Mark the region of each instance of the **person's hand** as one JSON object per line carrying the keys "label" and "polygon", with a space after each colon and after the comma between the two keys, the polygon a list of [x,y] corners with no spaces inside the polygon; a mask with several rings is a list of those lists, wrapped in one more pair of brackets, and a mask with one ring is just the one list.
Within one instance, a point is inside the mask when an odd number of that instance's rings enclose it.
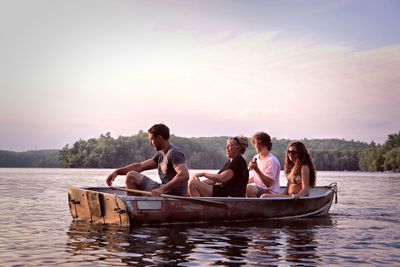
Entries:
{"label": "person's hand", "polygon": [[200,181],[200,177],[204,176],[204,173],[198,173],[194,175],[191,177],[191,180],[195,180]]}
{"label": "person's hand", "polygon": [[114,181],[117,176],[117,174],[115,170],[114,172],[113,172],[107,177],[106,182],[108,186],[111,186],[113,181]]}
{"label": "person's hand", "polygon": [[163,188],[161,187],[158,188],[151,191],[151,196],[154,197],[160,197],[164,192]]}
{"label": "person's hand", "polygon": [[252,161],[249,162],[248,166],[248,170],[255,170],[259,167],[258,166],[256,162],[252,160]]}

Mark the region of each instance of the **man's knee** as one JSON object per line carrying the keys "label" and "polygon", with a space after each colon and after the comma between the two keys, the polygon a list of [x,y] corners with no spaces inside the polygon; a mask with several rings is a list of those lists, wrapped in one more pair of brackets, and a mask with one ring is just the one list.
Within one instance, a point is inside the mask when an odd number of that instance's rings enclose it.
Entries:
{"label": "man's knee", "polygon": [[202,182],[195,180],[191,180],[188,185],[188,192],[189,196],[193,197],[197,197],[201,196],[199,194],[199,184]]}
{"label": "man's knee", "polygon": [[195,189],[198,187],[198,183],[201,182],[196,180],[191,180],[189,183],[189,189]]}
{"label": "man's knee", "polygon": [[251,185],[247,185],[246,191],[246,195],[250,197],[256,196],[257,194],[257,190],[255,186]]}
{"label": "man's knee", "polygon": [[128,188],[132,187],[136,187],[141,183],[143,176],[143,175],[135,171],[130,171],[132,172],[128,172],[126,176],[126,185]]}
{"label": "man's knee", "polygon": [[255,186],[251,185],[248,184],[246,188],[246,191],[249,192],[254,192],[254,187]]}

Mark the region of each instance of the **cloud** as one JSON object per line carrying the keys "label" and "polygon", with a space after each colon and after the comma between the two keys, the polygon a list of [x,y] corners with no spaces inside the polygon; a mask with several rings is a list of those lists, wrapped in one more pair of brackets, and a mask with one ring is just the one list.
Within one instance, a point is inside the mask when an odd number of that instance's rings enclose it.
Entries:
{"label": "cloud", "polygon": [[274,115],[281,114],[286,111],[285,110],[276,108],[277,109],[258,108],[252,107],[248,107],[239,112],[238,117],[242,119],[248,119],[257,118],[261,116],[269,116]]}
{"label": "cloud", "polygon": [[[72,42],[66,44],[61,31],[55,38],[50,38],[50,48],[41,45],[44,39],[36,45],[37,49],[24,51],[21,47],[6,57],[12,68],[7,65],[0,66],[4,70],[0,85],[3,96],[0,100],[0,112],[19,122],[23,118],[33,118],[27,126],[37,129],[37,136],[48,134],[60,135],[60,129],[74,129],[74,136],[87,136],[89,132],[98,134],[110,131],[114,134],[132,134],[141,129],[146,129],[154,122],[164,121],[169,124],[177,135],[229,135],[238,133],[251,134],[255,131],[266,129],[278,138],[333,137],[381,141],[385,139],[387,134],[398,131],[400,106],[400,44],[361,51],[355,50],[353,43],[321,43],[315,37],[286,41],[281,38],[284,31],[278,28],[274,31],[239,32],[224,30],[212,34],[187,31],[174,31],[156,32],[151,30],[151,23],[146,24],[146,32],[134,26],[129,35],[124,31],[109,33],[106,29],[86,35],[86,31],[91,27],[89,22],[81,33],[77,28],[67,30]],[[20,50],[31,60],[22,60],[17,56]],[[90,126],[76,129],[77,124]],[[48,126],[41,131],[43,123]],[[382,136],[380,140],[375,140],[376,136]],[[24,128],[22,122],[18,130]],[[60,119],[65,123],[60,126]]]}
{"label": "cloud", "polygon": [[[369,141],[377,136],[377,132],[382,133],[382,138],[375,141],[383,141],[388,133],[398,131],[400,106],[400,45],[396,45],[361,51],[356,50],[348,44],[344,45],[338,44],[327,45],[307,42],[294,43],[283,43],[268,35],[254,34],[234,38],[222,44],[213,45],[202,57],[205,69],[199,72],[200,78],[193,85],[197,89],[196,100],[219,99],[219,101],[212,100],[207,102],[217,102],[220,112],[204,110],[204,116],[214,116],[218,114],[222,120],[231,120],[236,113],[243,127],[256,128],[260,121],[267,121],[266,127],[270,128],[286,137],[344,137]],[[203,82],[213,76],[213,84]]]}

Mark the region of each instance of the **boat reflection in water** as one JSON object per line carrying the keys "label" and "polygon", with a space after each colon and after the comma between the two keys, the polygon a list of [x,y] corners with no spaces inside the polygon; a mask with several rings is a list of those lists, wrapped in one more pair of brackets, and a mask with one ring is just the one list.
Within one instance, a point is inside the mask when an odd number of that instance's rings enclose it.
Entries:
{"label": "boat reflection in water", "polygon": [[273,220],[265,222],[249,223],[178,225],[163,225],[144,227],[121,228],[114,225],[90,225],[81,222],[73,221],[68,232],[67,252],[72,254],[77,262],[100,263],[118,265],[158,265],[167,266],[242,265],[260,265],[277,266],[282,263],[291,264],[321,264],[319,253],[319,244],[315,240],[315,235],[322,235],[326,227],[332,228],[337,223],[329,216],[315,218],[284,220]]}
{"label": "boat reflection in water", "polygon": [[281,263],[307,265],[321,264],[319,253],[319,245],[314,238],[315,234],[319,235],[324,232],[324,228],[330,228],[335,227],[336,221],[329,216],[324,217],[320,217],[289,220],[273,220],[263,224],[253,224],[251,228],[254,233],[249,252],[246,256],[250,259],[252,264],[264,264],[268,263],[269,266],[277,266]]}

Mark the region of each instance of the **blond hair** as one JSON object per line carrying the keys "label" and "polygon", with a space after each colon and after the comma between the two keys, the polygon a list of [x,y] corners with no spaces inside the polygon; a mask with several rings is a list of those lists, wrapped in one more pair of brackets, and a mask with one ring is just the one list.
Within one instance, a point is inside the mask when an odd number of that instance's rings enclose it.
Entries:
{"label": "blond hair", "polygon": [[240,136],[230,137],[228,140],[235,142],[239,145],[240,149],[240,154],[244,154],[248,146],[248,138],[242,135]]}

